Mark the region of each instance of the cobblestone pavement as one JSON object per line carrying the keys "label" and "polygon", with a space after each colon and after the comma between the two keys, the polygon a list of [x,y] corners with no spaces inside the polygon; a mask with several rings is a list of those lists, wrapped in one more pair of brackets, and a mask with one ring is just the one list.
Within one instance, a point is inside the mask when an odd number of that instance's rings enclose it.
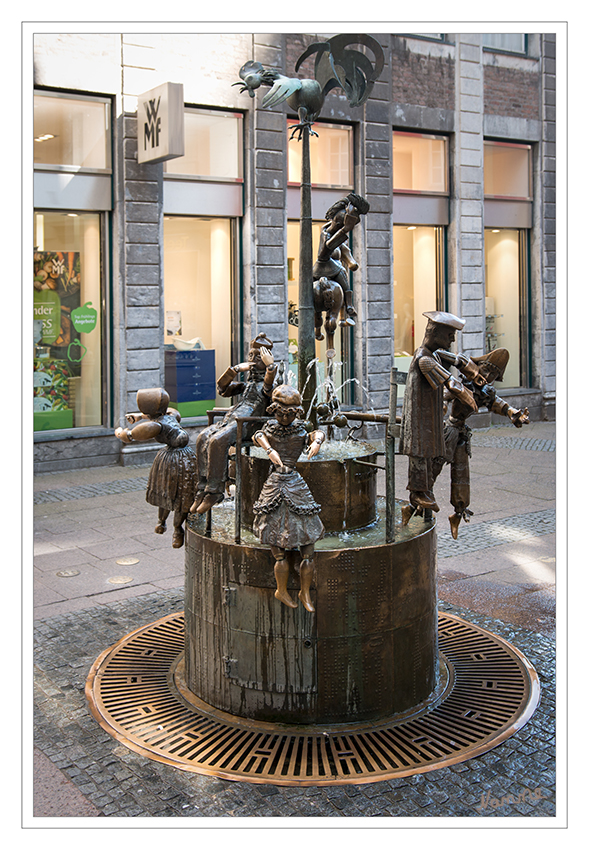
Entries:
{"label": "cobblestone pavement", "polygon": [[[95,808],[98,817],[396,817],[437,817],[484,818],[553,817],[555,813],[554,662],[551,639],[441,602],[440,608],[504,637],[523,652],[538,672],[542,691],[541,703],[526,726],[498,747],[472,760],[425,774],[367,784],[301,788],[239,783],[180,771],[133,753],[103,730],[89,714],[84,695],[85,679],[92,664],[103,650],[134,629],[184,607],[181,592],[163,591],[48,619],[38,625],[36,638],[35,745]],[[500,802],[509,795],[517,802]]]}
{"label": "cobblestone pavement", "polygon": [[[438,518],[438,565],[440,608],[502,636],[520,650],[536,668],[542,689],[541,702],[528,724],[502,744],[479,757],[429,773],[368,784],[302,788],[238,783],[181,771],[137,755],[104,731],[91,716],[83,692],[91,665],[104,650],[135,629],[183,608],[183,550],[171,550],[170,541],[153,534],[153,508],[144,502],[147,468],[105,468],[35,476],[35,658],[34,733],[35,777],[34,824],[55,817],[76,817],[85,826],[96,818],[371,818],[532,818],[537,825],[553,825],[563,806],[556,810],[554,616],[555,516],[554,423],[532,423],[523,435],[512,428],[492,427],[473,434],[472,482],[474,515],[469,524],[461,524],[458,541],[452,539],[442,510]],[[435,488],[439,504],[448,505],[448,474],[443,475]],[[107,582],[127,569],[134,578],[124,588]],[[399,457],[396,486],[401,494],[406,472]],[[140,562],[131,568],[117,565],[129,554]],[[57,577],[69,569],[74,578]]]}

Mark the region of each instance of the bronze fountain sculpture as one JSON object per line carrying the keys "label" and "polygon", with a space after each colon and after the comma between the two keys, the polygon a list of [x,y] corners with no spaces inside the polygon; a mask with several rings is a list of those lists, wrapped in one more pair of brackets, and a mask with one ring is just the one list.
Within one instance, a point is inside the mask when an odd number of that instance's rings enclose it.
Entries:
{"label": "bronze fountain sculpture", "polygon": [[[190,513],[186,521],[185,604],[183,615],[166,617],[153,663],[161,666],[163,702],[172,704],[169,732],[160,719],[153,694],[123,710],[116,735],[125,721],[133,724],[133,746],[146,755],[184,769],[247,781],[308,785],[367,781],[428,770],[468,758],[474,739],[481,752],[493,745],[492,728],[504,737],[510,733],[499,710],[488,713],[485,683],[498,687],[487,664],[496,646],[468,642],[474,679],[485,677],[475,696],[464,698],[457,685],[465,654],[455,637],[466,626],[457,618],[438,619],[436,576],[435,481],[446,461],[456,477],[453,532],[468,515],[466,418],[485,404],[520,426],[527,421],[527,412],[507,407],[490,386],[502,370],[499,356],[473,359],[447,351],[465,320],[441,311],[429,312],[425,337],[411,364],[402,421],[398,424],[395,376],[392,369],[388,412],[341,411],[329,385],[326,403],[319,400],[312,366],[325,312],[329,377],[337,315],[349,326],[356,316],[345,269],[357,266],[347,249],[348,234],[370,210],[366,201],[352,192],[327,213],[318,258],[312,259],[309,140],[328,91],[340,85],[352,106],[362,105],[384,66],[381,46],[370,36],[345,34],[308,47],[295,66],[316,53],[315,80],[296,80],[249,61],[240,70],[242,91],[253,97],[260,86],[272,87],[261,104],[266,108],[285,101],[299,116],[293,132],[302,144],[298,389],[277,381],[271,342],[261,333],[251,343],[248,364],[237,364],[218,380],[220,395],[242,394],[242,400],[198,436]],[[335,428],[352,430],[352,422],[383,424],[386,428],[384,453],[363,440],[330,440]],[[95,716],[111,731],[104,699],[94,696],[108,679],[103,670],[116,647],[96,662],[87,688]],[[400,451],[409,455],[409,504],[395,503],[395,441],[400,438]],[[534,673],[528,673],[512,727],[525,722],[538,702]],[[139,676],[131,668],[124,688],[135,693],[148,662],[140,639]],[[235,449],[235,499],[225,499],[230,447]],[[183,648],[166,667],[172,627],[181,631]],[[386,498],[377,497],[377,459],[385,455]],[[444,426],[444,389],[452,404],[448,425]],[[375,60],[349,46],[354,43],[370,49]],[[462,372],[462,382],[451,376],[451,366]],[[121,682],[120,667],[115,667],[114,687]],[[245,383],[234,380],[241,371],[249,374]],[[449,738],[445,733],[450,715],[454,724]],[[482,728],[472,733],[478,717]],[[299,606],[291,596],[298,589]]]}

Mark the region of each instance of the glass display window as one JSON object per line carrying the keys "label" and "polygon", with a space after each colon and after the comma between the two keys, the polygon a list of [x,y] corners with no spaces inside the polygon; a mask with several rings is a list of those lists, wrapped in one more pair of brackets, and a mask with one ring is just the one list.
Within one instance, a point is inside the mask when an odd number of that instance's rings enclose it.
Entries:
{"label": "glass display window", "polygon": [[527,243],[525,231],[498,228],[485,230],[485,314],[486,318],[485,347],[486,352],[499,348],[506,348],[510,355],[502,385],[506,387],[527,386],[526,366],[527,320]]}
{"label": "glass display window", "polygon": [[[313,185],[318,186],[338,187],[351,189],[353,185],[353,129],[349,126],[337,126],[315,123],[313,128],[319,135],[310,137],[309,149],[311,166],[311,180]],[[288,183],[300,184],[302,159],[302,143],[293,138],[288,144]],[[289,128],[297,122],[289,121]]]}
{"label": "glass display window", "polygon": [[34,114],[33,123],[34,145],[34,166],[55,166],[97,170],[111,170],[110,133],[110,102],[105,99],[94,99],[65,95],[37,93],[34,96]]}
{"label": "glass display window", "polygon": [[395,192],[407,192],[436,194],[448,194],[448,170],[447,139],[443,137],[393,131],[393,188]]}
{"label": "glass display window", "polygon": [[207,218],[175,216],[164,216],[164,302],[165,387],[170,395],[171,404],[178,409],[183,417],[205,415],[210,408],[230,406],[231,401],[217,396],[216,380],[232,363],[233,238],[231,220],[224,218]]}
{"label": "glass display window", "polygon": [[531,154],[531,146],[527,145],[484,141],[484,197],[523,200],[532,200]]}
{"label": "glass display window", "polygon": [[482,43],[484,47],[494,50],[524,54],[526,53],[526,35],[521,33],[483,33],[482,38]]}
{"label": "glass display window", "polygon": [[33,261],[33,324],[34,358],[33,390],[34,430],[40,431],[103,425],[104,398],[103,393],[103,318],[101,268],[101,216],[93,213],[35,212],[35,243]]}
{"label": "glass display window", "polygon": [[184,113],[185,129],[185,155],[169,160],[165,164],[165,174],[199,177],[212,180],[226,180],[241,181],[243,177],[243,164],[242,147],[243,131],[242,127],[243,121],[241,114],[229,112],[198,110],[187,108]]}
{"label": "glass display window", "polygon": [[[443,231],[442,227],[395,225],[393,229],[394,319],[395,367],[402,372],[407,372],[413,355],[423,338],[427,322],[424,312],[442,308],[443,276]],[[399,385],[399,397],[403,396],[404,386]]]}

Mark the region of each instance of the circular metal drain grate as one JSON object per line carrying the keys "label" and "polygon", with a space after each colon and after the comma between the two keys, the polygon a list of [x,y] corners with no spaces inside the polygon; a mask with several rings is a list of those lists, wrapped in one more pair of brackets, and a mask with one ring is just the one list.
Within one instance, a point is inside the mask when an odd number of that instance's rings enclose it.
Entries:
{"label": "circular metal drain grate", "polygon": [[286,785],[358,784],[430,771],[474,757],[498,745],[527,722],[539,702],[540,690],[536,671],[519,651],[497,636],[446,613],[439,615],[439,640],[442,683],[433,699],[421,710],[372,724],[294,727],[251,721],[220,712],[188,694],[183,686],[184,614],[176,613],[131,633],[105,652],[95,661],[87,680],[86,693],[92,713],[104,729],[135,752],[180,769],[247,782]]}

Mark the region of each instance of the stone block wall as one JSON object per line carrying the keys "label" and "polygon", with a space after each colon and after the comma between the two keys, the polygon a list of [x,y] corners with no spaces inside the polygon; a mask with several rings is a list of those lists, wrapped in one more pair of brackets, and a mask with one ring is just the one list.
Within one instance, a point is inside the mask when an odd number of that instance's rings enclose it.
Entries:
{"label": "stone block wall", "polygon": [[[339,88],[328,93],[321,120],[349,122],[355,129],[355,189],[369,200],[372,209],[354,233],[354,252],[361,267],[354,277],[354,297],[359,316],[354,333],[355,375],[362,387],[356,389],[356,402],[377,409],[387,408],[389,372],[393,357],[392,128],[449,134],[451,169],[450,223],[447,229],[449,308],[468,320],[457,346],[469,354],[481,354],[484,343],[484,236],[483,139],[488,138],[528,142],[534,146],[534,224],[531,241],[532,384],[542,391],[547,406],[553,405],[556,391],[556,148],[556,35],[532,35],[533,51],[526,58],[484,52],[480,34],[449,34],[446,44],[406,36],[374,33],[385,51],[385,68],[363,108],[351,109]],[[244,345],[262,329],[276,342],[276,358],[287,359],[287,117],[293,115],[287,106],[262,109],[263,88],[253,100],[233,86],[242,63],[253,58],[293,76],[296,61],[310,43],[325,41],[329,34],[231,33],[215,35],[185,32],[178,34],[66,34],[36,37],[35,82],[42,87],[105,94],[113,96],[113,181],[115,205],[111,218],[112,294],[109,304],[113,378],[110,396],[113,424],[118,425],[126,411],[135,409],[136,389],[164,384],[163,331],[163,165],[137,163],[137,124],[135,111],[138,94],[167,80],[183,83],[187,105],[236,109],[244,113],[244,214],[240,224],[239,286],[236,299]],[[37,443],[41,463],[76,463],[83,440],[67,437]],[[89,435],[87,452],[109,464],[114,458],[112,433]],[[300,77],[313,75],[314,55],[298,71]]]}

